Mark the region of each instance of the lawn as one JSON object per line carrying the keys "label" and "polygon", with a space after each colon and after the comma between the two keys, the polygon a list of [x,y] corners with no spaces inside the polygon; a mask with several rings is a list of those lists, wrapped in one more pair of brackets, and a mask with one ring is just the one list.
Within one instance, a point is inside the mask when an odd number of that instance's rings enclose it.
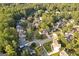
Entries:
{"label": "lawn", "polygon": [[59,56],[59,53],[55,53],[50,56]]}
{"label": "lawn", "polygon": [[52,51],[51,48],[52,41],[51,41],[49,42],[48,42],[43,45],[47,51],[47,52],[51,52]]}
{"label": "lawn", "polygon": [[41,47],[36,47],[35,50],[37,55],[40,56],[42,54],[43,48]]}

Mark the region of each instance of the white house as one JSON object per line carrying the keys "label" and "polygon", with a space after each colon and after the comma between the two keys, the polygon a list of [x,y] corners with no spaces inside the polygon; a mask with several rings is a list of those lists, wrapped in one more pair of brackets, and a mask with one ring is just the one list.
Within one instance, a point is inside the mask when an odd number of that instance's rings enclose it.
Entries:
{"label": "white house", "polygon": [[53,44],[52,42],[53,49],[53,53],[55,53],[59,52],[60,48],[61,48],[61,44],[59,44],[57,40],[53,39]]}
{"label": "white house", "polygon": [[56,39],[57,41],[58,37],[56,33],[55,33],[52,34],[53,39]]}
{"label": "white house", "polygon": [[60,14],[62,12],[56,11],[56,14]]}
{"label": "white house", "polygon": [[46,9],[45,13],[49,13]]}
{"label": "white house", "polygon": [[40,17],[40,21],[42,21],[42,17]]}
{"label": "white house", "polygon": [[60,56],[68,56],[68,55],[63,49],[60,53]]}

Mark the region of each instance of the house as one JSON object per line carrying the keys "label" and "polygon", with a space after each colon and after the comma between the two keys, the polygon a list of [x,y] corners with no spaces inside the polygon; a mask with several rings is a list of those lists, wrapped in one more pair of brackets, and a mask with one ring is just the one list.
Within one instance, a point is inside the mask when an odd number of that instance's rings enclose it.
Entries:
{"label": "house", "polygon": [[57,40],[58,40],[58,35],[55,33],[53,33],[53,41],[52,45],[53,49],[53,53],[55,53],[59,52],[60,48],[61,48],[61,44],[59,44]]}
{"label": "house", "polygon": [[53,33],[52,36],[53,39],[56,40],[58,39],[58,35],[55,33]]}
{"label": "house", "polygon": [[47,30],[45,29],[44,29],[40,32],[38,33],[40,34],[48,34]]}
{"label": "house", "polygon": [[63,49],[60,53],[60,56],[68,56],[68,55]]}
{"label": "house", "polygon": [[46,9],[45,13],[49,13]]}
{"label": "house", "polygon": [[66,20],[65,22],[63,18],[62,20],[59,20],[59,21],[55,23],[54,27],[54,31],[60,28],[65,26],[66,22]]}
{"label": "house", "polygon": [[74,20],[72,18],[69,22],[72,24],[74,24]]}
{"label": "house", "polygon": [[71,14],[71,12],[68,12],[68,14]]}
{"label": "house", "polygon": [[56,14],[60,14],[62,12],[56,11]]}
{"label": "house", "polygon": [[69,42],[72,38],[73,39],[74,36],[72,32],[67,32],[69,33],[65,33],[65,37]]}
{"label": "house", "polygon": [[71,25],[70,24],[69,21],[66,25],[67,26]]}
{"label": "house", "polygon": [[75,25],[73,28],[75,29],[75,31],[79,32],[79,25]]}
{"label": "house", "polygon": [[66,24],[66,26],[68,26],[72,24],[74,25],[74,20],[73,19],[69,19],[69,20]]}
{"label": "house", "polygon": [[53,37],[52,35],[53,39],[53,43],[51,44],[51,48],[54,54],[55,53],[56,53],[60,51],[61,45],[62,44],[59,44],[57,40],[58,40],[58,37],[56,33],[53,33]]}
{"label": "house", "polygon": [[38,28],[40,21],[41,20],[34,20],[33,22],[33,26],[36,28]]}
{"label": "house", "polygon": [[34,25],[37,29],[39,25],[38,23],[34,23]]}
{"label": "house", "polygon": [[48,34],[48,32],[45,28],[42,33],[44,34]]}
{"label": "house", "polygon": [[49,35],[47,30],[45,29],[43,29],[41,33],[40,31],[39,34],[41,34],[42,36],[42,34],[46,36],[47,36],[48,39],[51,39],[50,35]]}
{"label": "house", "polygon": [[51,45],[52,52],[53,54],[59,52],[61,47],[61,43],[60,45],[57,40],[53,39],[53,43]]}
{"label": "house", "polygon": [[39,31],[39,34],[42,35],[42,32]]}
{"label": "house", "polygon": [[42,21],[42,17],[39,17],[40,21]]}

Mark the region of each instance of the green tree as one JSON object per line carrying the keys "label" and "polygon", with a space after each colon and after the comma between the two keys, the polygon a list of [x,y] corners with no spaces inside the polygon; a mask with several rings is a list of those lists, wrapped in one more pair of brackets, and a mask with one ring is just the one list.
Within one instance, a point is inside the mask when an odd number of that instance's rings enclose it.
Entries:
{"label": "green tree", "polygon": [[16,55],[16,53],[11,45],[7,45],[5,48],[5,50],[7,54],[7,55],[11,56]]}

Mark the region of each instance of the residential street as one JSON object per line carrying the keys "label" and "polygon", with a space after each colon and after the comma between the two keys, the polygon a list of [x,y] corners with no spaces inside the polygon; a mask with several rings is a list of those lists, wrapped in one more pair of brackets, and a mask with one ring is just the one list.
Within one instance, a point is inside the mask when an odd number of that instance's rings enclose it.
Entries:
{"label": "residential street", "polygon": [[52,41],[51,39],[46,39],[40,40],[42,39],[37,40],[39,39],[34,39],[33,41],[27,42],[26,39],[25,31],[24,31],[22,26],[18,23],[17,22],[16,28],[19,35],[19,42],[20,48],[24,47],[25,46],[29,46],[33,43],[35,42],[38,46],[39,45],[41,44],[42,45],[47,42]]}

